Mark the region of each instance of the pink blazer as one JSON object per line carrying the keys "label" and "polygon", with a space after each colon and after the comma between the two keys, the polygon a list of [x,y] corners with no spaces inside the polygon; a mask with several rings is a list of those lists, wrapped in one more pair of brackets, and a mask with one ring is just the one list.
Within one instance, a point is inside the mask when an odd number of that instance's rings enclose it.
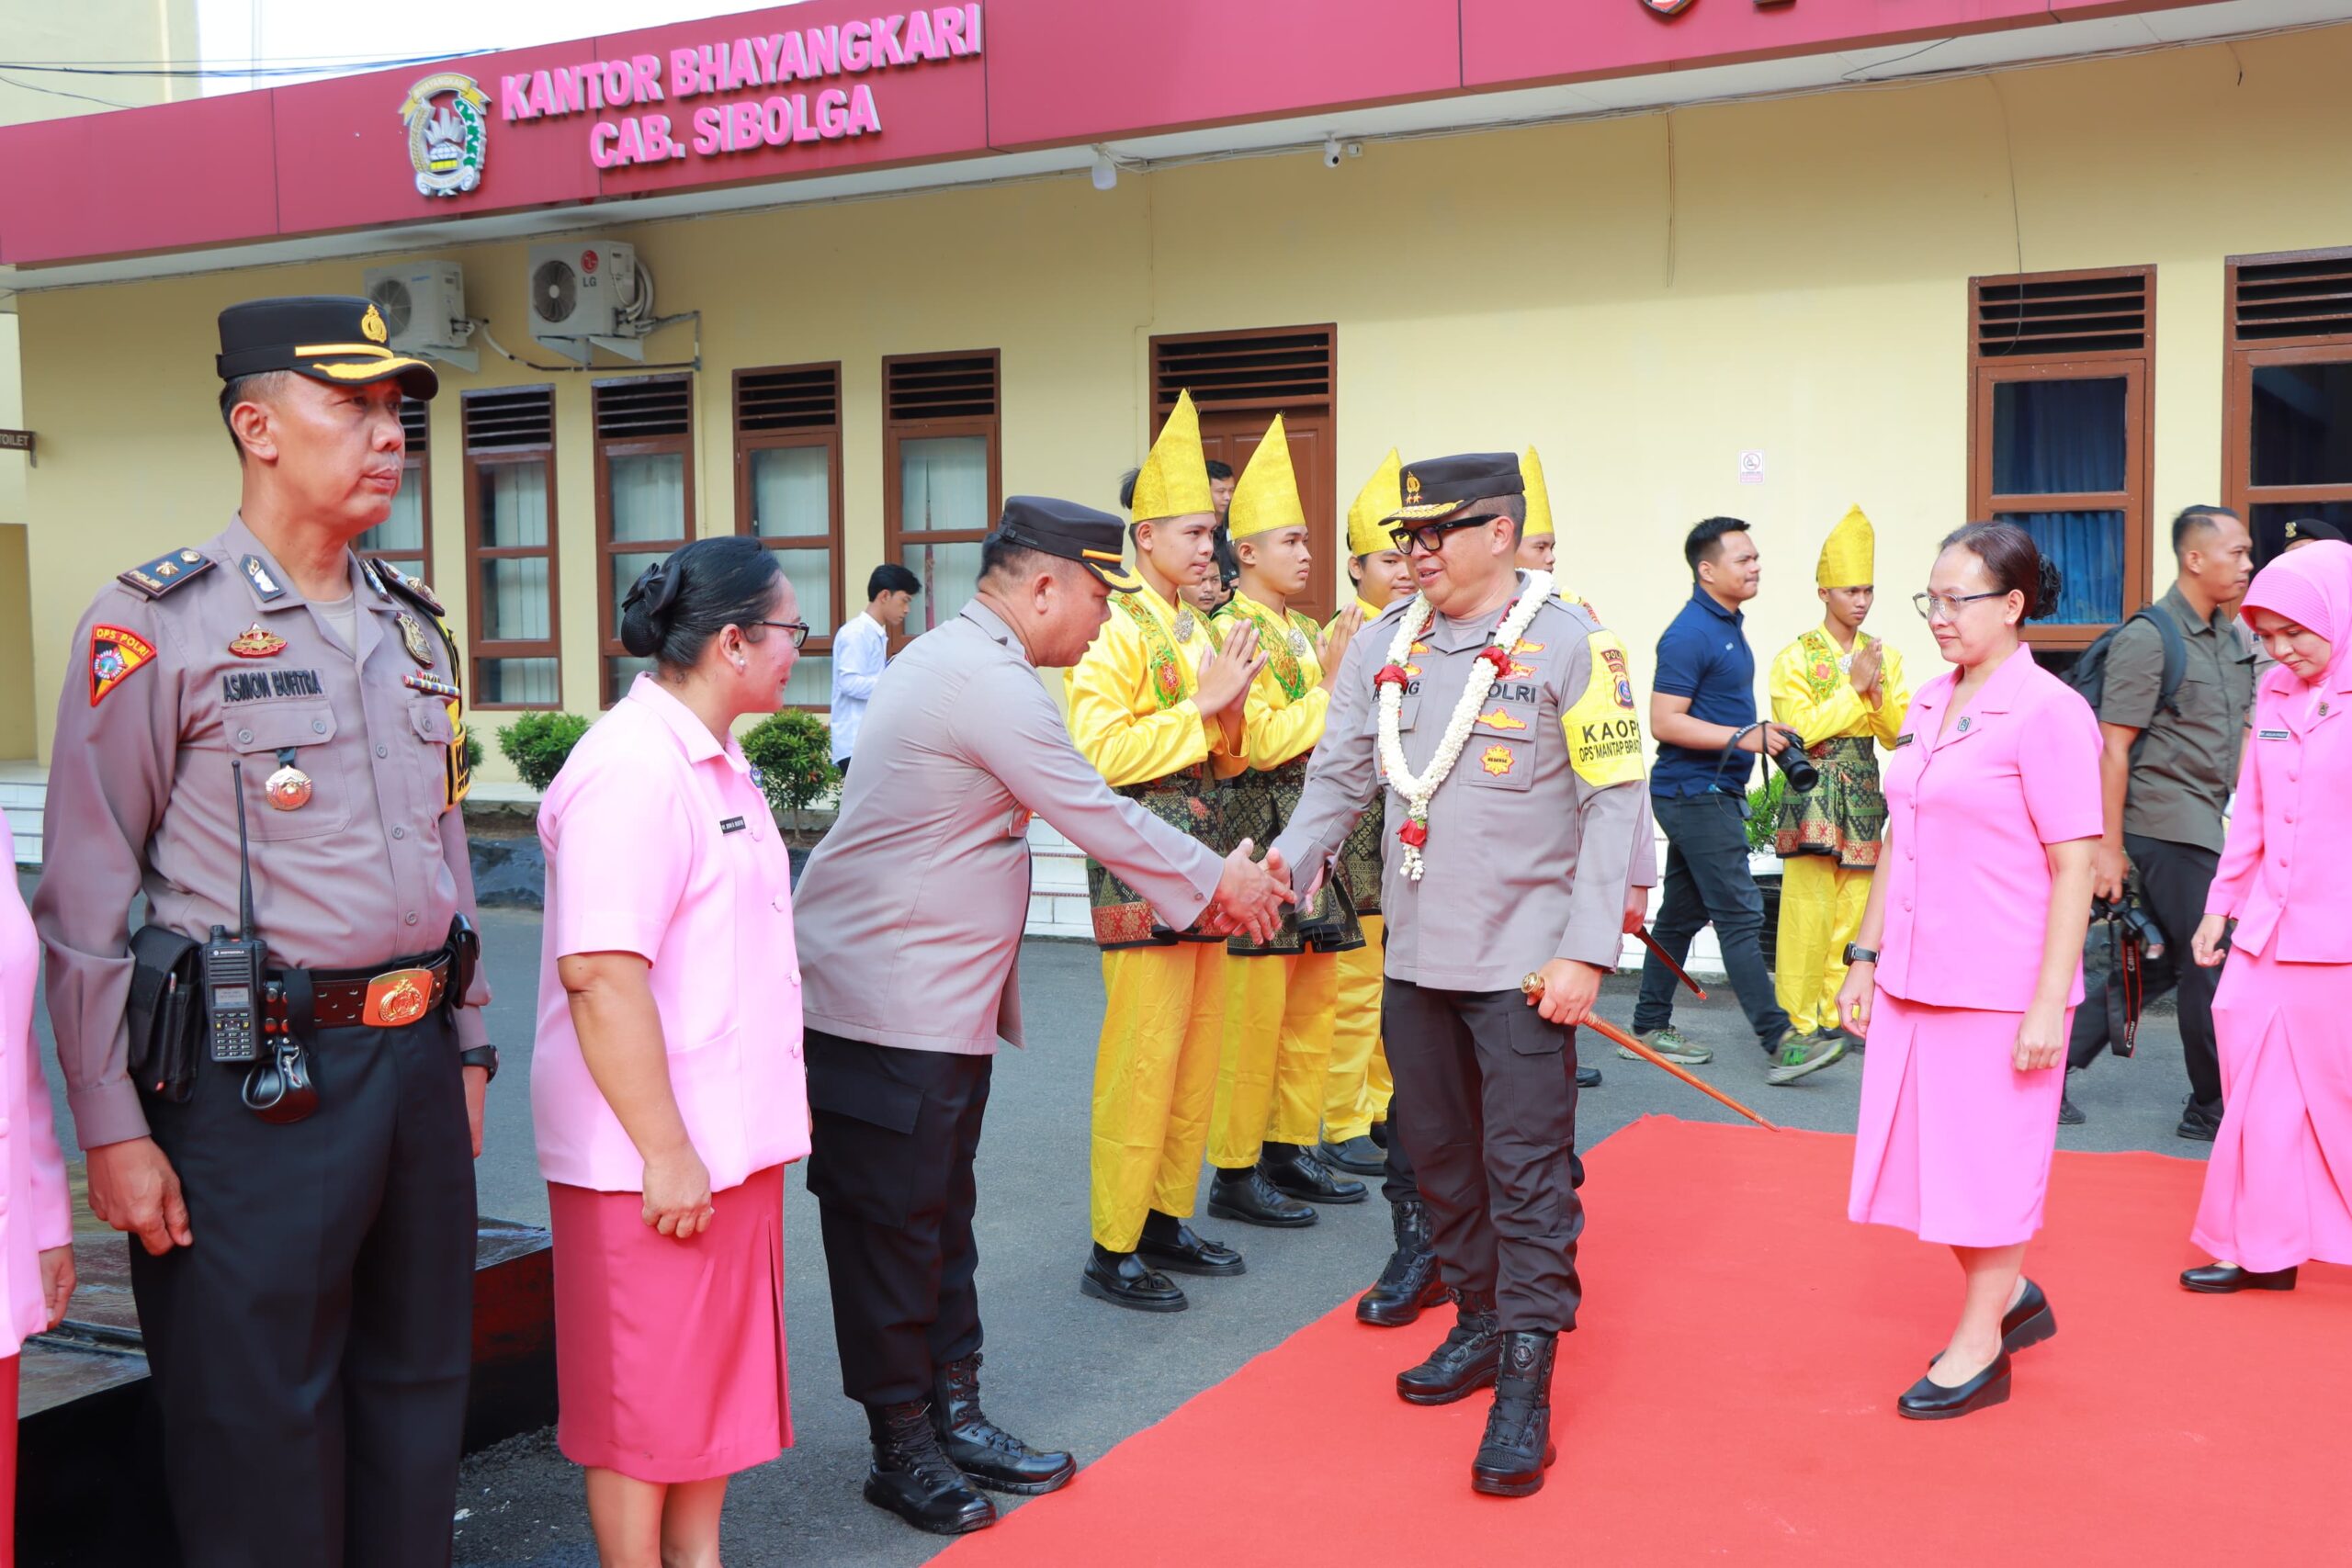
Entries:
{"label": "pink blazer", "polygon": [[[1883,774],[1889,815],[1888,839],[1878,873],[1887,883],[1877,985],[1891,996],[1926,1005],[2019,1013],[2029,1008],[2040,973],[2052,884],[2045,846],[2101,836],[2100,734],[2088,704],[2020,648],[1986,680],[1967,709],[1938,738],[1958,682],[1956,671],[1928,682],[1917,693]],[[2084,993],[2078,967],[2067,1003],[2078,1006]]]}
{"label": "pink blazer", "polygon": [[2223,852],[2206,900],[2207,912],[2237,918],[2234,945],[2283,962],[2352,963],[2352,836],[2345,833],[2344,796],[2352,784],[2352,660],[2346,660],[2320,691],[2304,686],[2283,668],[2274,668],[2260,685]]}
{"label": "pink blazer", "polygon": [[0,1159],[5,1159],[5,1176],[0,1176],[0,1291],[5,1291],[6,1320],[0,1322],[0,1358],[17,1355],[24,1338],[47,1326],[37,1254],[72,1242],[71,1207],[64,1164],[30,1021],[40,952],[33,925],[12,874],[0,898]]}

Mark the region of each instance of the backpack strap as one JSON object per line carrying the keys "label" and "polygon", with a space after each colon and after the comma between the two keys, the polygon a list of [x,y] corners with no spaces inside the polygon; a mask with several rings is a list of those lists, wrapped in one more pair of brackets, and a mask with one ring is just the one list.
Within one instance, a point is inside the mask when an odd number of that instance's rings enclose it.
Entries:
{"label": "backpack strap", "polygon": [[2162,646],[2162,665],[2158,707],[2178,717],[2179,709],[2176,700],[2178,690],[2185,679],[2187,650],[2185,638],[2173,616],[2157,605],[2148,605],[2135,613],[2134,619],[2146,618],[2156,626]]}

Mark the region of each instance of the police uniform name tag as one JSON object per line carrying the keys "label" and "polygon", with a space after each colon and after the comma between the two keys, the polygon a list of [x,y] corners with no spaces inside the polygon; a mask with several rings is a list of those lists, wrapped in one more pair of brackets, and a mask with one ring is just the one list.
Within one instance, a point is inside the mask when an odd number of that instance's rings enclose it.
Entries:
{"label": "police uniform name tag", "polygon": [[2292,739],[2290,731],[2284,728],[2265,728],[2257,731],[2257,739],[2268,741],[2272,740],[2282,741]]}
{"label": "police uniform name tag", "polygon": [[1898,735],[1893,744],[1894,749],[1900,750],[1912,744],[1917,739],[1915,732],[1906,731]]}

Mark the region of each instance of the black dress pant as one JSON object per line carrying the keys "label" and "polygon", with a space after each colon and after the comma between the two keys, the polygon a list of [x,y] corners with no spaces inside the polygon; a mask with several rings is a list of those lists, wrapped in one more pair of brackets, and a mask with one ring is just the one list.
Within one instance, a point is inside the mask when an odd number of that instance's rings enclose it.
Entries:
{"label": "black dress pant", "polygon": [[[1407,1201],[1418,1201],[1421,1195],[1409,1152],[1404,1147],[1403,1141],[1393,1134],[1400,1114],[1394,1109],[1395,1100],[1393,1094],[1388,1122],[1391,1132],[1386,1146],[1382,1186],[1383,1196],[1391,1205]],[[1570,1029],[1562,1061],[1567,1071],[1572,1091],[1577,1066],[1576,1031]],[[1580,1156],[1572,1146],[1570,1153],[1572,1185],[1580,1190],[1585,1176]]]}
{"label": "black dress pant", "polygon": [[992,1057],[893,1048],[845,1039],[811,1029],[803,1045],[813,1127],[808,1186],[819,1202],[845,1394],[867,1406],[931,1400],[937,1367],[979,1350],[982,1339],[976,1280],[974,1166],[989,1087]]}
{"label": "black dress pant", "polygon": [[303,1035],[321,1103],[305,1121],[267,1125],[242,1105],[243,1067],[202,1062],[188,1103],[146,1102],[151,1131],[183,1182],[194,1245],[153,1258],[130,1237],[131,1280],[163,1428],[166,1488],[185,1562],[191,1568],[417,1568],[448,1564],[470,1361],[477,1201],[456,1031],[438,1011],[405,1028],[328,1027]]}
{"label": "black dress pant", "polygon": [[1469,1295],[1493,1298],[1504,1331],[1572,1329],[1580,1295],[1575,1252],[1583,1224],[1580,1162],[1576,1155],[1573,1032],[1544,1021],[1521,993],[1433,990],[1391,978],[1385,984],[1383,1032],[1396,1088],[1389,1121],[1392,1151],[1402,1141],[1408,1167],[1429,1209],[1435,1251],[1446,1283]]}
{"label": "black dress pant", "polygon": [[[2124,845],[2139,880],[2143,906],[2164,933],[2165,954],[2143,966],[2143,1003],[2175,988],[2187,1075],[2195,1106],[2217,1118],[2222,1111],[2222,1094],[2212,1008],[2220,970],[2199,967],[2191,955],[2190,944],[2218,866],[2217,852],[2196,846],[2126,833]],[[2068,1066],[2086,1068],[2109,1043],[2109,1019],[2104,1007],[2085,1006],[2076,1010],[2069,1043]]]}

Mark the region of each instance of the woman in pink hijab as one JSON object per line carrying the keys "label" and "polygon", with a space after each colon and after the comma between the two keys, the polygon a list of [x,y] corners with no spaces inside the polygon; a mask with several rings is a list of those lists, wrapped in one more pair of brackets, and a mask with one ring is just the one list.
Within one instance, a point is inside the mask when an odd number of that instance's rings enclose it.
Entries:
{"label": "woman in pink hijab", "polygon": [[2241,612],[2278,664],[2261,683],[2223,854],[2191,947],[2199,964],[2221,964],[2225,922],[2237,921],[2214,1006],[2225,1106],[2191,1236],[2217,1262],[2183,1272],[2182,1286],[2204,1293],[2291,1290],[2304,1260],[2352,1264],[2352,1057],[2342,1022],[2352,1011],[2352,843],[2343,806],[2352,786],[2352,545],[2324,540],[2275,559],[2254,579]]}

